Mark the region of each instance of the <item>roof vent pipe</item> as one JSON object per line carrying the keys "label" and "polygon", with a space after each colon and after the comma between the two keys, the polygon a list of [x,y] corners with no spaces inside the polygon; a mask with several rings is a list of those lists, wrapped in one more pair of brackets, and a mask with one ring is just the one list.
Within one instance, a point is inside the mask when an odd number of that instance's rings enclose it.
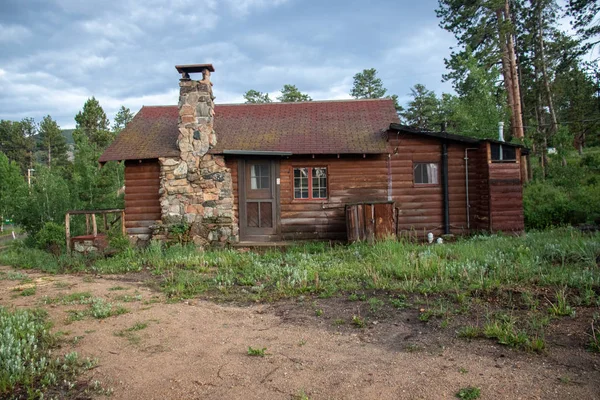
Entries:
{"label": "roof vent pipe", "polygon": [[498,125],[498,140],[502,142],[504,142],[504,132],[503,134],[504,126],[504,122],[499,122]]}

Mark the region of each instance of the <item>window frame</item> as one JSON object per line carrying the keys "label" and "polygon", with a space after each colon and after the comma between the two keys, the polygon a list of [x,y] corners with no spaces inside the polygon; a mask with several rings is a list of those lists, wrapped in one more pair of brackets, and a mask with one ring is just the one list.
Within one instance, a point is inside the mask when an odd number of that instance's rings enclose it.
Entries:
{"label": "window frame", "polygon": [[[519,157],[518,152],[518,148],[517,148],[513,146],[509,146],[505,143],[490,143],[489,152],[489,156],[490,162],[495,163],[517,163]],[[512,147],[515,155],[515,159],[505,159],[503,158],[504,152],[505,147]],[[492,146],[499,146],[499,154],[503,156],[499,159],[494,159],[493,157],[493,153]]]}
{"label": "window frame", "polygon": [[[439,161],[413,161],[412,164],[412,169],[413,173],[412,175],[413,187],[435,187],[440,185],[441,176],[440,163]],[[435,164],[437,167],[437,182],[435,183],[417,183],[415,180],[415,166],[418,164]]]}
{"label": "window frame", "polygon": [[[330,192],[329,191],[329,165],[291,165],[291,186],[292,202],[321,202],[328,201]],[[308,190],[309,198],[295,198],[295,175],[294,173],[296,169],[301,169],[304,168],[308,169]],[[326,197],[313,197],[313,183],[312,170],[315,168],[321,168],[325,169],[326,177],[326,183],[325,187],[326,191]]]}

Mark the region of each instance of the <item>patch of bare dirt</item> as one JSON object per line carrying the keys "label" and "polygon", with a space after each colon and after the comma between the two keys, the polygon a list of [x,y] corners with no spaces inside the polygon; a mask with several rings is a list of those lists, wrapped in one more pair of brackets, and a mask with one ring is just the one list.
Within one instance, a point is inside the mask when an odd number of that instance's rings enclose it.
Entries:
{"label": "patch of bare dirt", "polygon": [[[87,373],[84,379],[98,380],[113,391],[113,399],[294,399],[303,393],[312,399],[451,399],[459,389],[468,386],[481,387],[481,399],[600,399],[600,359],[598,355],[586,352],[580,341],[552,343],[546,355],[530,354],[510,349],[488,340],[468,341],[457,339],[453,327],[441,328],[439,323],[418,321],[419,310],[384,311],[381,315],[366,315],[357,303],[342,298],[297,300],[246,306],[218,305],[201,299],[169,305],[160,293],[148,289],[142,275],[137,279],[113,277],[108,278],[74,275],[49,275],[27,272],[38,289],[33,296],[20,296],[18,281],[0,280],[0,304],[10,307],[41,307],[47,310],[54,324],[53,332],[63,331],[66,339],[62,350],[99,358],[99,366]],[[129,309],[128,313],[99,320],[88,317],[80,321],[68,322],[69,311],[86,306],[43,304],[44,297],[53,298],[69,293],[87,291],[112,303],[120,303]],[[558,324],[550,334],[552,338],[564,335],[584,335],[584,325],[567,320]],[[360,329],[353,326],[351,319],[360,312],[366,319],[367,327]],[[248,347],[267,348],[265,357],[247,356]],[[136,323],[148,324],[144,329],[130,330]]]}

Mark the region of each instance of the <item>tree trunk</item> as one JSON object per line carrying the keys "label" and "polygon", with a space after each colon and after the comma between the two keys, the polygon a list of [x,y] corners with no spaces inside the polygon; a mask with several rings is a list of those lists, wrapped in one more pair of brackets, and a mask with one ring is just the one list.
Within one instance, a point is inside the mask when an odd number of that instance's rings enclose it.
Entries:
{"label": "tree trunk", "polygon": [[503,17],[504,15],[500,8],[496,12],[498,23],[499,42],[501,50],[502,71],[504,84],[507,95],[507,101],[510,112],[510,121],[512,134],[515,135],[514,129],[516,125],[514,107],[514,91],[512,81],[512,76],[510,67],[509,54],[507,43],[505,39],[505,34],[502,28]]}
{"label": "tree trunk", "polygon": [[[505,32],[503,25],[504,22],[511,22],[511,18],[509,0],[505,0],[504,8],[496,10],[498,21],[499,38],[502,56],[502,63],[505,87],[507,91],[508,104],[511,111],[511,128],[513,137],[518,138],[522,143],[524,140],[524,129],[522,119],[522,113],[520,87],[516,62],[515,48],[513,38],[511,32]],[[520,163],[521,174],[523,182],[527,182],[529,180],[527,167],[528,161],[526,156],[521,156]]]}
{"label": "tree trunk", "polygon": [[546,98],[548,104],[551,121],[551,129],[550,134],[553,135],[557,134],[558,126],[557,119],[553,103],[552,93],[548,76],[545,57],[545,52],[543,36],[543,24],[541,8],[540,6],[538,9],[538,21],[539,25],[538,40],[538,44],[540,52],[539,57],[543,80]]}

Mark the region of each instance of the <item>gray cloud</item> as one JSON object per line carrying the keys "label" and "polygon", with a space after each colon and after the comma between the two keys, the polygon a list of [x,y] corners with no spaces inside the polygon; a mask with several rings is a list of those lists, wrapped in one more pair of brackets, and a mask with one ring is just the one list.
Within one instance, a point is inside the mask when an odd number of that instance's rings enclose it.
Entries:
{"label": "gray cloud", "polygon": [[212,62],[216,69],[213,79],[217,102],[240,102],[245,91],[251,88],[269,93],[275,98],[283,84],[292,83],[316,99],[348,98],[353,75],[365,68],[376,68],[389,93],[405,98],[411,86],[419,82],[438,92],[451,90],[450,84],[440,82],[444,69],[443,58],[449,54],[448,47],[454,44],[452,36],[438,28],[434,12],[437,2],[429,0],[408,7],[401,2],[382,0],[368,3],[356,0],[307,1],[293,0],[209,0],[200,2],[189,0],[127,0],[96,2],[84,2],[76,0],[28,1],[8,0],[0,4],[0,119],[18,119],[29,116],[39,119],[49,113],[64,127],[74,127],[73,118],[88,97],[96,96],[111,118],[122,104],[136,111],[143,105],[177,103],[177,76],[174,64]]}

